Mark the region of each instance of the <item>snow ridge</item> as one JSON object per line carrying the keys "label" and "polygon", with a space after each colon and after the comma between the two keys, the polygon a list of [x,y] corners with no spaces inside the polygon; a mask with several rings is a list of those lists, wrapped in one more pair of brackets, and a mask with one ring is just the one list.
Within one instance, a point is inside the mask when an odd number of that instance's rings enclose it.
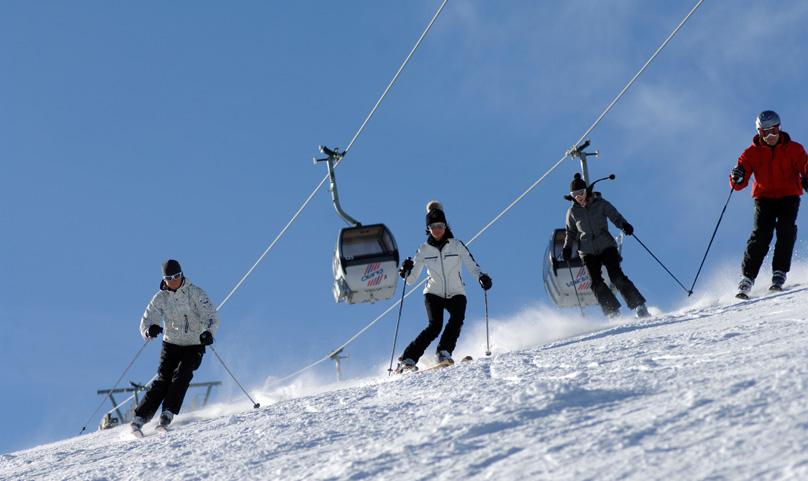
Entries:
{"label": "snow ridge", "polygon": [[503,353],[420,375],[372,378],[331,386],[313,394],[289,399],[288,389],[262,393],[259,411],[243,401],[177,417],[167,435],[151,435],[155,422],[146,425],[144,440],[128,440],[126,426],[0,456],[0,479],[79,480],[158,479],[274,479],[283,480],[406,479],[410,480],[505,479],[601,480],[808,479],[808,321],[808,288],[799,284],[781,292],[738,304],[726,298],[698,301],[706,306],[640,320],[632,319],[530,348]]}

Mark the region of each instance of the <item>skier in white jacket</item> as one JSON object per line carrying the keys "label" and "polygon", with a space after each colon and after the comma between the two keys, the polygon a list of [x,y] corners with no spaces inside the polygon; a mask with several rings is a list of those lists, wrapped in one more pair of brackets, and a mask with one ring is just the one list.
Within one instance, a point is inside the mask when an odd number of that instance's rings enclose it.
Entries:
{"label": "skier in white jacket", "polygon": [[218,313],[204,290],[192,284],[183,274],[180,264],[171,258],[162,264],[163,279],[160,285],[160,291],[152,298],[140,322],[140,333],[146,341],[156,338],[162,332],[164,336],[158,370],[158,376],[135,409],[131,428],[136,435],[145,423],[152,418],[162,402],[162,409],[159,422],[162,426],[168,425],[180,409],[194,372],[199,368],[206,346],[211,344],[219,325]]}
{"label": "skier in white jacket", "polygon": [[437,347],[438,362],[452,361],[451,357],[461,330],[465,316],[466,302],[465,290],[461,275],[461,265],[465,265],[467,270],[477,279],[483,289],[488,290],[492,285],[491,278],[482,271],[463,242],[455,238],[447,224],[442,205],[436,201],[428,203],[426,220],[428,240],[419,247],[413,259],[408,258],[403,262],[399,272],[409,285],[416,283],[423,267],[427,266],[428,278],[424,291],[426,311],[429,324],[406,348],[400,358],[396,372],[400,373],[409,370],[417,370],[416,364],[430,343],[440,335],[443,328],[443,310],[448,311],[450,316]]}

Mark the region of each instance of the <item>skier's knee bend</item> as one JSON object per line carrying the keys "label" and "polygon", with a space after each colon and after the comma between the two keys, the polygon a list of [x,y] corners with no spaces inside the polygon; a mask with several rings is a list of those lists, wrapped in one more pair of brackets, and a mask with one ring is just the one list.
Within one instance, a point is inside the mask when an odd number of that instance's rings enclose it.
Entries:
{"label": "skier's knee bend", "polygon": [[439,336],[443,327],[442,322],[430,322],[428,326],[424,331],[425,334],[433,340]]}

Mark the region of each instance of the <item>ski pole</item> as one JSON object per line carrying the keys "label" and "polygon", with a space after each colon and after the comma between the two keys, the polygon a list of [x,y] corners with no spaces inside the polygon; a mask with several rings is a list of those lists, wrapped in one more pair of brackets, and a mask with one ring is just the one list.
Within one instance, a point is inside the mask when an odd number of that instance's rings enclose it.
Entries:
{"label": "ski pole", "polygon": [[735,184],[734,181],[720,216],[709,243],[703,259],[702,260],[688,295],[688,297],[693,293],[693,289],[699,276],[707,256],[725,212],[728,204],[732,195],[734,191]]}
{"label": "ski pole", "polygon": [[401,316],[402,312],[406,289],[406,277],[403,283],[402,293],[402,297],[400,301],[399,310],[396,326],[394,337],[393,349],[392,351],[390,365],[388,369],[388,376],[393,372],[392,366],[394,359],[395,355],[395,351]]}
{"label": "ski pole", "polygon": [[84,432],[87,426],[92,420],[97,413],[118,385],[140,355],[148,343],[152,339],[148,339],[143,345],[137,353],[123,373],[118,380],[114,385],[109,391],[93,414],[90,417],[82,428],[79,434],[80,435]]}
{"label": "ski pole", "polygon": [[489,336],[488,307],[487,294],[487,290],[484,291],[485,307],[485,314],[486,336],[486,350],[485,355],[490,357],[491,353],[490,349]]}
{"label": "ski pole", "polygon": [[249,395],[232,373],[217,352],[212,345],[207,346],[212,350],[223,366],[233,379],[239,387],[253,404],[253,408],[258,409],[260,406],[260,404],[254,401]]}
{"label": "ski pole", "polygon": [[573,274],[569,260],[565,259],[566,263],[568,267],[572,282],[573,290],[574,290],[579,307],[581,309],[581,313],[582,317],[585,317],[585,312],[580,299],[579,295],[577,291],[578,290],[575,284],[575,278]]}
{"label": "ski pole", "polygon": [[642,242],[635,234],[631,234],[640,244],[663,268],[688,294],[689,297],[692,293],[692,291],[688,291],[685,287],[665,266]]}

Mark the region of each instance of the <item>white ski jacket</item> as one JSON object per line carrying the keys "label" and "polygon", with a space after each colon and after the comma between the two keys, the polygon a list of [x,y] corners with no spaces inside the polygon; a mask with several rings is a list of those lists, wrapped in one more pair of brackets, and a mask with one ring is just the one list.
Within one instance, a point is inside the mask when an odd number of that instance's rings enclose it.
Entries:
{"label": "white ski jacket", "polygon": [[160,325],[164,321],[163,340],[168,343],[182,346],[197,345],[201,344],[199,338],[201,332],[208,331],[215,336],[219,323],[217,311],[204,290],[192,284],[188,278],[184,278],[183,283],[176,291],[172,291],[166,287],[165,282],[161,283],[160,291],[152,299],[147,307],[140,324],[140,331],[144,340],[148,339],[146,335],[151,325]]}
{"label": "white ski jacket", "polygon": [[484,274],[463,242],[454,238],[449,238],[441,249],[427,242],[419,247],[413,259],[413,268],[406,280],[407,283],[411,285],[416,283],[423,267],[426,265],[428,278],[423,294],[433,294],[447,299],[457,295],[465,295],[464,285],[461,275],[461,264],[465,264],[466,268],[477,281]]}

